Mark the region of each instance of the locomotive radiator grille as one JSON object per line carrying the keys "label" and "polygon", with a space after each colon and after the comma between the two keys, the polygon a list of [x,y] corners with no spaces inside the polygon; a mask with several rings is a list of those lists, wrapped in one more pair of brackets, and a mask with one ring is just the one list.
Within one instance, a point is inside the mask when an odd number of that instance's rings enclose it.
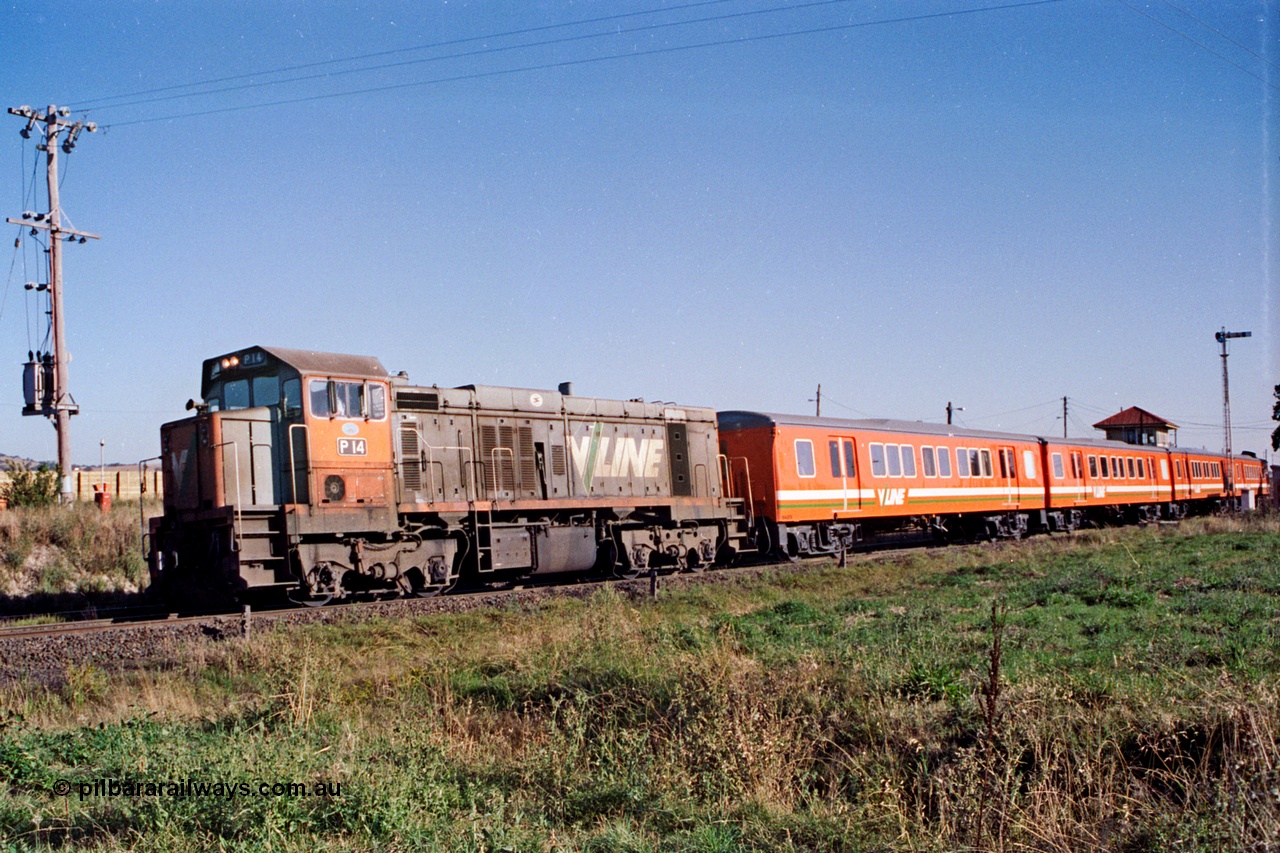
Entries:
{"label": "locomotive radiator grille", "polygon": [[412,426],[403,426],[400,431],[401,455],[402,462],[401,469],[403,487],[405,491],[417,491],[421,489],[422,483],[422,470],[420,446],[417,429]]}
{"label": "locomotive radiator grille", "polygon": [[560,445],[553,445],[551,448],[551,464],[553,476],[562,477],[566,475],[566,457],[565,448]]}
{"label": "locomotive radiator grille", "polygon": [[518,428],[520,475],[520,490],[527,496],[537,496],[535,489],[535,484],[537,476],[532,427],[522,426]]}

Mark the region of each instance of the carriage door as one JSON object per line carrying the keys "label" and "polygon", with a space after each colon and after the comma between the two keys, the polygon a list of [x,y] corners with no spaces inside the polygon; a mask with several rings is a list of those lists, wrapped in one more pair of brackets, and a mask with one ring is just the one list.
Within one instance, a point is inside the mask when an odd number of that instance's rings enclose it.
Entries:
{"label": "carriage door", "polygon": [[828,445],[832,477],[839,488],[837,500],[842,504],[835,511],[840,512],[861,509],[861,490],[859,486],[857,467],[855,461],[853,440],[847,437],[829,436]]}
{"label": "carriage door", "polygon": [[1014,447],[1002,447],[998,449],[999,467],[999,474],[1005,506],[1016,507],[1019,499],[1019,484]]}

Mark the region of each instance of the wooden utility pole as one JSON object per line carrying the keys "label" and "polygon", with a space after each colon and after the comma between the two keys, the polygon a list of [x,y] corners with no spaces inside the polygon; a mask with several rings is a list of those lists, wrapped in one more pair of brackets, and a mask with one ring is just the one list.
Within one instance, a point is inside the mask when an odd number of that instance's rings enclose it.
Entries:
{"label": "wooden utility pole", "polygon": [[[43,115],[27,106],[7,109],[9,113],[28,120],[20,135],[28,139],[35,124],[43,124],[44,141],[37,147],[46,153],[49,212],[45,214],[27,212],[20,218],[9,218],[7,222],[31,228],[33,236],[37,229],[48,231],[50,314],[54,350],[52,368],[53,387],[47,404],[40,400],[30,401],[23,413],[50,417],[54,422],[57,438],[62,500],[67,503],[72,499],[71,478],[72,466],[69,427],[70,417],[79,411],[69,391],[63,303],[61,243],[75,241],[83,243],[88,239],[99,239],[98,235],[62,227],[58,175],[58,148],[69,154],[74,148],[81,131],[96,131],[95,123],[66,121],[70,110],[50,105]],[[41,372],[43,365],[35,365],[36,372]],[[59,146],[59,135],[66,135]]]}
{"label": "wooden utility pole", "polygon": [[1063,435],[1064,439],[1068,437],[1068,397],[1064,396],[1062,399],[1063,403],[1063,414],[1062,418],[1063,422]]}

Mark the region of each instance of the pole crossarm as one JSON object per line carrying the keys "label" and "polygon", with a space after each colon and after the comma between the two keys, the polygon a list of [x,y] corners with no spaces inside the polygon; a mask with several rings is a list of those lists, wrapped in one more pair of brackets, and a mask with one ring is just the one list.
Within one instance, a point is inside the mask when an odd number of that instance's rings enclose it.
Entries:
{"label": "pole crossarm", "polygon": [[46,230],[59,234],[69,234],[78,237],[89,239],[101,239],[100,235],[71,228],[53,225],[49,222],[23,218],[6,218],[8,223],[34,228]]}

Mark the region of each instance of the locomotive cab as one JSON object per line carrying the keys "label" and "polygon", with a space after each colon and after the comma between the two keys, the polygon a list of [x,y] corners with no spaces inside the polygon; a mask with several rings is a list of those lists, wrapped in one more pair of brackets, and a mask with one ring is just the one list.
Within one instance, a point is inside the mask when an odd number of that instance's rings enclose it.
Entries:
{"label": "locomotive cab", "polygon": [[170,590],[214,586],[210,592],[242,595],[245,591],[297,587],[301,565],[327,562],[320,587],[337,588],[339,575],[359,567],[346,543],[325,542],[327,554],[301,554],[305,532],[320,530],[360,530],[385,535],[395,526],[388,374],[376,358],[255,347],[204,361],[202,376],[203,405],[189,404],[198,414],[161,427],[161,450],[165,492],[164,516],[152,520],[151,569],[153,583]]}

